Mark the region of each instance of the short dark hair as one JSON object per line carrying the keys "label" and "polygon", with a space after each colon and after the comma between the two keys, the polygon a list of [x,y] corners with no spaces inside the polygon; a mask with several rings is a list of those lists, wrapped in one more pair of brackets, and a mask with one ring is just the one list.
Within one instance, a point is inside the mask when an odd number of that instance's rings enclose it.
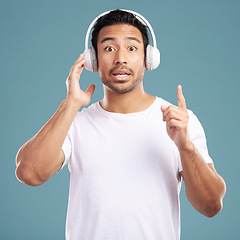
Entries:
{"label": "short dark hair", "polygon": [[103,27],[112,25],[121,24],[128,24],[133,26],[137,28],[142,34],[143,40],[145,57],[146,55],[146,49],[149,43],[149,39],[147,29],[147,27],[140,22],[135,16],[135,15],[129,12],[122,10],[117,9],[111,11],[107,14],[99,18],[93,27],[92,37],[91,41],[97,57],[97,46],[98,36],[100,31]]}

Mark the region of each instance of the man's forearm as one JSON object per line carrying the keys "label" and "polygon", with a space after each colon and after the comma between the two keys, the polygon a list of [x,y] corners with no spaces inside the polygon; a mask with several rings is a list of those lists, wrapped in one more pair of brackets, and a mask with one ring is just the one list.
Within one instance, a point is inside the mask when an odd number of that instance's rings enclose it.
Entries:
{"label": "man's forearm", "polygon": [[21,147],[16,157],[16,163],[17,165],[16,174],[20,181],[30,185],[39,185],[48,180],[55,172],[59,170],[65,155],[61,156],[61,148],[73,120],[80,107],[76,102],[64,99],[56,112],[42,128],[37,134]]}
{"label": "man's forearm", "polygon": [[79,80],[84,66],[85,60],[83,54],[81,54],[72,67],[66,82],[67,88],[67,97],[61,104],[57,111],[52,117],[35,136],[22,146],[16,156],[16,165],[17,163],[16,175],[20,181],[30,185],[40,185],[46,181],[55,173],[59,170],[64,160],[64,155],[61,149],[63,143],[66,137],[67,133],[76,114],[81,107],[84,107],[89,104],[95,89],[95,85],[90,85],[85,93],[80,87]]}
{"label": "man's forearm", "polygon": [[224,181],[214,168],[213,164],[208,164],[203,160],[201,156],[197,151],[192,143],[189,143],[188,146],[180,151],[180,155],[183,169],[182,175],[185,183],[185,187],[187,196],[192,205],[201,213],[206,216],[211,217],[215,215],[221,210],[222,206],[222,200],[225,194],[226,188]]}

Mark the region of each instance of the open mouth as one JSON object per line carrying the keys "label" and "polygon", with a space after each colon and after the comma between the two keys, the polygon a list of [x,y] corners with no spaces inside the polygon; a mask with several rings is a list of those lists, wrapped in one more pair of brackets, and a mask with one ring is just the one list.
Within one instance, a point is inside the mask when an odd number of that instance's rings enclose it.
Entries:
{"label": "open mouth", "polygon": [[115,73],[117,74],[112,74],[115,76],[119,78],[123,78],[128,76],[131,74],[123,73]]}
{"label": "open mouth", "polygon": [[118,68],[119,69],[115,69],[112,73],[112,75],[119,79],[126,79],[129,75],[130,77],[131,73],[128,69],[124,69]]}

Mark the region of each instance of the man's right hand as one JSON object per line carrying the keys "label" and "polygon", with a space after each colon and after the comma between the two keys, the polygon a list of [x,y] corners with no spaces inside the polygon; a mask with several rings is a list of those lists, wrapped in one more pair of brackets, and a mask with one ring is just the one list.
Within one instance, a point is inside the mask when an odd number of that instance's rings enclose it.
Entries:
{"label": "man's right hand", "polygon": [[61,104],[56,112],[39,131],[39,132],[22,146],[19,150],[16,157],[16,175],[19,180],[24,183],[33,186],[41,185],[60,169],[65,159],[65,155],[61,149],[70,127],[79,109],[89,104],[92,95],[95,89],[95,85],[90,85],[86,92],[82,91],[79,83],[79,79],[84,66],[85,60],[82,54],[80,56],[72,67],[66,82],[67,84],[67,97]]}
{"label": "man's right hand", "polygon": [[86,91],[85,93],[82,89],[81,91],[79,80],[84,66],[85,60],[83,54],[81,54],[74,64],[71,69],[68,77],[66,81],[67,89],[67,99],[71,101],[73,101],[79,105],[79,108],[84,107],[90,103],[90,100],[93,94],[95,89],[95,85],[94,84],[90,85]]}

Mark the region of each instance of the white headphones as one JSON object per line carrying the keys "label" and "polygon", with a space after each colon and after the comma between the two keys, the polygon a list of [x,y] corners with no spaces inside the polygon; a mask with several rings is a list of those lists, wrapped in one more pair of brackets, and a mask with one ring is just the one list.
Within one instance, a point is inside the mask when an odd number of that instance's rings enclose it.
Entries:
{"label": "white headphones", "polygon": [[[149,30],[151,34],[153,43],[153,46],[149,45],[147,46],[146,53],[146,70],[150,71],[151,70],[155,69],[159,66],[160,62],[160,53],[158,49],[157,50],[156,38],[153,30],[150,24],[143,16],[136,12],[130,10],[126,10],[120,9],[123,11],[125,11],[133,14],[144,26],[148,27]],[[97,66],[97,59],[95,51],[93,47],[88,48],[88,44],[90,32],[99,18],[107,14],[112,11],[106,11],[95,18],[90,25],[87,31],[85,41],[85,46],[84,57],[86,61],[84,65],[86,69],[93,72],[97,72],[98,71]]]}

